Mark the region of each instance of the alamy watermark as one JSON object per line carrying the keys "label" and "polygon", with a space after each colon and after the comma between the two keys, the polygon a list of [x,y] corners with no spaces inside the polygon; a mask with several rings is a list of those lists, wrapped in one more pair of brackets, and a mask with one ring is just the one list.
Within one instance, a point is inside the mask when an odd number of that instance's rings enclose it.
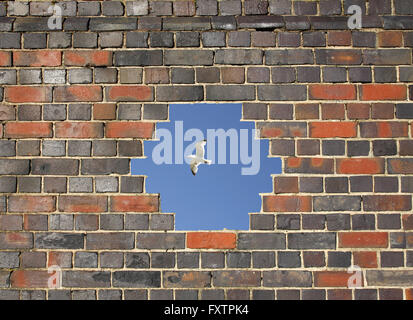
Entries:
{"label": "alamy watermark", "polygon": [[53,265],[48,268],[48,274],[51,274],[48,279],[48,288],[51,289],[60,289],[62,286],[62,271],[59,265]]}
{"label": "alamy watermark", "polygon": [[[206,137],[200,129],[195,128],[187,129],[184,133],[183,121],[175,121],[174,126],[174,135],[169,129],[161,128],[156,130],[156,138],[161,141],[152,149],[152,160],[156,165],[169,164],[190,164],[190,160],[188,156],[193,154],[196,150],[196,144],[204,139],[207,141],[206,148],[207,158],[211,160],[211,164],[232,164],[236,165],[240,163],[245,166],[241,168],[241,175],[257,175],[260,169],[260,139],[259,130],[253,129],[242,129],[238,130],[233,128],[227,130],[221,129],[207,129]],[[184,150],[184,142],[192,142],[190,143]],[[229,160],[227,157],[227,147],[229,144]]]}

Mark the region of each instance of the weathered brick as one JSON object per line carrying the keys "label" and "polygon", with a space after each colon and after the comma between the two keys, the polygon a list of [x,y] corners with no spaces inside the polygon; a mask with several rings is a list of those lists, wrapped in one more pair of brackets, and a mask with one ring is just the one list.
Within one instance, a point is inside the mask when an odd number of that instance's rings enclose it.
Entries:
{"label": "weathered brick", "polygon": [[237,248],[242,250],[245,249],[285,249],[286,243],[286,239],[284,234],[278,233],[238,233]]}
{"label": "weathered brick", "polygon": [[264,287],[311,287],[312,283],[312,273],[308,271],[275,271],[263,271],[263,283]]}
{"label": "weathered brick", "polygon": [[86,249],[90,250],[109,249],[113,250],[115,249],[119,250],[121,249],[126,250],[134,248],[134,240],[135,238],[134,233],[119,233],[114,232],[110,233],[100,233],[90,234],[92,233],[86,235]]}
{"label": "weathered brick", "polygon": [[136,237],[136,247],[142,249],[181,249],[185,248],[185,234],[181,233],[138,233]]}
{"label": "weathered brick", "polygon": [[336,245],[336,234],[331,232],[327,233],[288,233],[288,248],[291,249],[335,249]]}
{"label": "weathered brick", "polygon": [[77,234],[71,233],[58,233],[44,232],[42,233],[36,233],[34,241],[35,245],[35,248],[40,249],[84,249],[84,234],[76,233]]}
{"label": "weathered brick", "polygon": [[161,287],[161,272],[157,271],[117,271],[113,273],[113,287],[132,288],[148,288]]}
{"label": "weathered brick", "polygon": [[202,86],[162,86],[157,88],[156,93],[156,100],[164,102],[169,101],[200,101],[204,99],[204,90]]}
{"label": "weathered brick", "polygon": [[111,276],[110,272],[104,271],[100,272],[92,271],[63,271],[62,284],[64,287],[81,288],[101,288],[110,287],[111,283]]}
{"label": "weathered brick", "polygon": [[224,287],[252,287],[259,286],[261,281],[260,272],[256,271],[246,271],[237,270],[233,271],[217,271],[213,272],[213,282],[215,286]]}
{"label": "weathered brick", "polygon": [[213,64],[214,55],[212,50],[165,50],[164,65],[180,65],[191,66],[200,65],[209,66]]}

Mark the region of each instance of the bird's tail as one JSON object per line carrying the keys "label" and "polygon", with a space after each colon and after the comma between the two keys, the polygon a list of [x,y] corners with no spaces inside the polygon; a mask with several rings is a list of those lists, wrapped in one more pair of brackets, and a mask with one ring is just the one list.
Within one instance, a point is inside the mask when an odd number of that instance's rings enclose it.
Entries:
{"label": "bird's tail", "polygon": [[205,163],[209,165],[213,162],[210,160],[204,160],[204,164]]}

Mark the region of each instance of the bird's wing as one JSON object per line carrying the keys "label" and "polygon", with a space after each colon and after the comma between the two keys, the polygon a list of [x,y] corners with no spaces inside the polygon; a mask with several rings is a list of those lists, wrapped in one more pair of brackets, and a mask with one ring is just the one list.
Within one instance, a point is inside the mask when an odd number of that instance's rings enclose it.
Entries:
{"label": "bird's wing", "polygon": [[201,159],[204,158],[205,152],[205,147],[206,143],[205,141],[201,141],[196,144],[196,157]]}
{"label": "bird's wing", "polygon": [[194,161],[192,163],[191,161],[190,167],[193,175],[195,176],[198,170],[198,166],[200,164]]}

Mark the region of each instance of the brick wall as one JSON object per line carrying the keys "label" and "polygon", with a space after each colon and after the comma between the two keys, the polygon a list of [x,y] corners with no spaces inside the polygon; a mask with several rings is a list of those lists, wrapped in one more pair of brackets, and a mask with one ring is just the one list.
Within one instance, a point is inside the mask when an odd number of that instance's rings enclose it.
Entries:
{"label": "brick wall", "polygon": [[[48,29],[49,2],[0,1],[0,138],[0,299],[275,299],[408,299],[413,297],[413,219],[412,210],[413,174],[413,149],[411,120],[413,116],[413,75],[412,58],[413,34],[413,6],[406,0],[331,0],[309,1],[273,0],[241,0],[153,1],[62,1],[63,28]],[[130,175],[130,158],[142,157],[143,140],[152,138],[157,122],[168,118],[168,102],[243,102],[243,118],[255,121],[263,137],[270,139],[270,155],[283,157],[283,174],[274,178],[273,195],[262,195],[262,212],[250,215],[250,230],[214,232],[174,231],[173,217],[159,211],[162,195],[145,194],[144,177]],[[363,29],[348,30],[346,11],[352,3],[363,9]],[[48,289],[48,267],[54,265],[62,267],[62,289]],[[348,267],[358,265],[363,273],[363,288],[348,288]]]}

